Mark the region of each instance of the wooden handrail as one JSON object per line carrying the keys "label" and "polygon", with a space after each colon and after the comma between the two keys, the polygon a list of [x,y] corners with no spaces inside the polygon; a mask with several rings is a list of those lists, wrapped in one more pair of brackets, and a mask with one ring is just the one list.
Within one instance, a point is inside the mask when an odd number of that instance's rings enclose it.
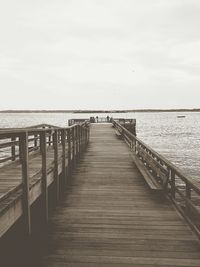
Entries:
{"label": "wooden handrail", "polygon": [[[49,149],[53,150],[54,159],[52,161],[54,165],[53,174],[53,178],[55,183],[56,193],[56,201],[58,201],[60,196],[60,190],[66,185],[67,179],[70,175],[73,168],[80,158],[80,155],[87,146],[89,138],[81,141],[81,132],[86,131],[89,137],[89,125],[87,121],[82,123],[73,125],[69,127],[62,128],[56,127],[49,127],[45,128],[41,127],[35,128],[32,127],[28,128],[0,131],[0,150],[5,152],[5,156],[0,159],[0,163],[4,163],[10,164],[10,168],[12,168],[12,162],[16,161],[17,164],[21,164],[22,175],[22,179],[16,190],[19,190],[22,198],[23,215],[25,226],[26,235],[31,235],[30,196],[31,184],[29,174],[29,162],[32,153],[39,153],[41,157],[41,169],[37,171],[41,172],[41,185],[42,191],[41,195],[42,199],[42,215],[41,218],[45,224],[48,220],[48,204],[49,200],[48,191],[48,182],[47,153]],[[61,171],[59,174],[58,170],[59,162],[61,162]],[[9,198],[9,194],[6,194],[3,199]]]}
{"label": "wooden handrail", "polygon": [[130,132],[117,121],[113,120],[113,124],[115,128],[119,131],[126,142],[130,147],[132,151],[137,157],[143,165],[144,169],[148,169],[156,181],[161,184],[163,188],[163,192],[171,199],[178,209],[198,235],[200,238],[200,183],[196,180],[191,177],[187,176],[178,168],[172,163],[149,146]]}
{"label": "wooden handrail", "polygon": [[[53,125],[47,124],[39,124],[37,125],[36,125],[24,128],[9,128],[1,129],[0,132],[0,148],[1,152],[0,159],[0,164],[2,164],[9,163],[11,160],[14,161],[19,158],[20,154],[18,151],[19,151],[19,136],[24,133],[27,133],[28,137],[28,143],[29,145],[28,150],[29,152],[33,152],[38,149],[40,149],[40,137],[39,137],[41,132],[45,132],[47,137],[47,142],[49,146],[53,145],[53,133],[58,130],[58,135],[59,139],[61,135],[61,130],[67,131],[67,129],[70,129],[78,127],[76,124],[72,125],[68,127],[58,127]],[[89,121],[85,121],[81,123],[78,125],[81,127],[89,127]]]}
{"label": "wooden handrail", "polygon": [[36,124],[38,125],[34,125],[23,127],[18,127],[14,128],[12,127],[8,127],[0,128],[0,131],[10,130],[14,131],[15,130],[23,129],[21,130],[25,129],[29,129],[34,128],[32,129],[45,128],[63,128],[61,127],[49,124]]}

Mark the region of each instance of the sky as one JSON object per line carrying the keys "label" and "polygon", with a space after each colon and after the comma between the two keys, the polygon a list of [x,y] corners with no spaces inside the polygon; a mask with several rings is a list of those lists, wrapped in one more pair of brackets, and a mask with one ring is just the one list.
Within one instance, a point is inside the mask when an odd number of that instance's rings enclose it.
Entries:
{"label": "sky", "polygon": [[0,110],[11,109],[130,109],[153,108],[200,108],[200,0],[194,0],[41,0],[7,0],[0,3]]}

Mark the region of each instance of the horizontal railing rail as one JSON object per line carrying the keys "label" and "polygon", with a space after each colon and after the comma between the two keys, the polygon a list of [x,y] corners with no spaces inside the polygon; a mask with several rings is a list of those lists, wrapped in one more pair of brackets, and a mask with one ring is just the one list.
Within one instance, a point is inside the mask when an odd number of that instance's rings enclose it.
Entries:
{"label": "horizontal railing rail", "polygon": [[[109,116],[103,117],[95,116],[97,117],[90,117],[90,119],[89,120],[84,118],[78,119],[72,119],[68,120],[68,125],[70,126],[74,124],[78,124],[82,123],[86,121],[90,121],[92,123],[112,123],[113,119],[113,118]],[[136,125],[136,119],[129,119],[119,118],[115,118],[114,120],[119,122],[121,124],[125,124],[123,125],[130,124]]]}
{"label": "horizontal railing rail", "polygon": [[164,157],[151,148],[129,131],[118,122],[114,120],[113,125],[122,136],[131,149],[134,154],[137,158],[150,173],[154,178],[162,187],[164,192],[173,202],[179,211],[185,218],[196,233],[200,238],[200,183],[196,180],[190,177],[183,174],[181,170],[168,160]]}
{"label": "horizontal railing rail", "polygon": [[87,123],[85,122],[89,123],[89,120],[87,119],[82,118],[84,119],[69,119],[68,122],[68,126],[71,126],[75,124],[78,124]]}
{"label": "horizontal railing rail", "polygon": [[43,124],[45,123],[41,124],[33,125],[26,127],[26,129],[33,128],[44,128],[42,129],[47,128],[63,128],[61,127],[49,124]]}
{"label": "horizontal railing rail", "polygon": [[45,124],[41,124],[27,127],[23,128],[5,128],[0,130],[0,167],[6,163],[11,163],[9,162],[14,161],[20,158],[20,148],[19,150],[20,145],[19,138],[20,140],[20,135],[24,133],[27,133],[28,139],[27,138],[28,146],[28,152],[30,153],[32,152],[40,149],[40,132],[43,131],[46,133],[46,143],[49,147],[53,145],[53,134],[57,129],[58,133],[58,143],[61,143],[61,134],[62,130],[66,131],[73,128],[77,129],[77,127],[86,128],[90,125],[85,121],[80,124],[79,125],[75,124],[69,127],[61,128],[63,127],[58,127],[53,125]]}
{"label": "horizontal railing rail", "polygon": [[12,128],[14,127],[8,127],[0,128],[0,132],[3,131],[10,130],[14,131],[15,130],[31,129],[32,128],[36,129],[43,128],[41,129],[50,128],[63,128],[61,127],[49,124],[44,124],[44,123],[42,124],[33,125],[29,126],[23,127],[18,127]]}

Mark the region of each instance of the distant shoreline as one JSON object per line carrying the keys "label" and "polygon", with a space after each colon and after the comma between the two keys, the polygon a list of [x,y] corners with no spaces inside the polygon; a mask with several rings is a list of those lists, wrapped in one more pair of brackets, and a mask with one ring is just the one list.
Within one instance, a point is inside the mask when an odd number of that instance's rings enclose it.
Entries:
{"label": "distant shoreline", "polygon": [[200,112],[200,108],[198,109],[141,109],[123,110],[0,110],[0,113],[124,113],[143,112],[183,112]]}

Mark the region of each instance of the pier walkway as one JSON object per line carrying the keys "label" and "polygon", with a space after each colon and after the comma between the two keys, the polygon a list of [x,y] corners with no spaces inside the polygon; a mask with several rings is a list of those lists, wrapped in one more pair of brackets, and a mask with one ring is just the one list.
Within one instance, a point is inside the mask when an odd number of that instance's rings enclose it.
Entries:
{"label": "pier walkway", "polygon": [[161,266],[183,266],[187,267],[194,266],[200,266],[200,248],[198,239],[183,218],[177,211],[171,201],[160,192],[154,191],[149,188],[130,156],[130,150],[124,141],[117,138],[114,128],[109,124],[91,124],[90,142],[86,151],[73,173],[60,204],[49,219],[48,234],[48,252],[43,256],[42,266],[54,267],[65,266],[87,267],[108,266],[146,266],[150,267]]}

